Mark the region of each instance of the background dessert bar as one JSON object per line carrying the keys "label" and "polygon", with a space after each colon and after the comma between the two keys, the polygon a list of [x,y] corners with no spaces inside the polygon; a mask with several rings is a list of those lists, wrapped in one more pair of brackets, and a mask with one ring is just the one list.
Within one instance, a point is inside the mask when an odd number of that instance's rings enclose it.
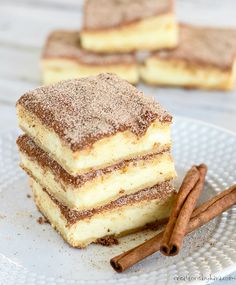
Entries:
{"label": "background dessert bar", "polygon": [[106,0],[86,0],[84,6],[83,27],[81,33],[81,43],[83,48],[89,50],[103,53],[116,52],[128,52],[136,50],[156,50],[162,48],[171,48],[176,46],[178,42],[178,29],[172,0],[161,1],[151,0],[130,0],[126,1]]}
{"label": "background dessert bar", "polygon": [[50,34],[47,40],[43,51],[41,60],[42,72],[42,78],[43,84],[48,84],[55,83],[62,80],[85,77],[92,75],[98,75],[99,73],[106,72],[116,73],[117,75],[133,84],[137,83],[139,79],[138,66],[135,54],[131,53],[119,54],[99,54],[87,51],[81,48],[79,31],[57,30]]}
{"label": "background dessert bar", "polygon": [[144,81],[151,84],[159,85],[187,87],[193,88],[214,89],[230,90],[234,88],[236,77],[236,30],[223,28],[203,27],[182,24],[180,27],[180,39],[178,47],[172,50],[166,50],[155,52],[147,58],[143,66],[141,66],[141,76]]}

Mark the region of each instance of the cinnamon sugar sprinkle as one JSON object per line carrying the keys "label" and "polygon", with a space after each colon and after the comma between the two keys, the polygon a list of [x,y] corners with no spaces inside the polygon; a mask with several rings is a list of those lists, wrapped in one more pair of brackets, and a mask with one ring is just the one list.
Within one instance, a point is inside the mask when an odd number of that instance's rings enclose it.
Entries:
{"label": "cinnamon sugar sprinkle", "polygon": [[217,28],[207,27],[202,27],[184,24],[180,24],[180,39],[178,47],[172,50],[165,50],[154,52],[153,56],[158,58],[165,59],[184,60],[192,64],[207,65],[214,66],[218,67],[222,69],[231,69],[236,56],[236,29]]}
{"label": "cinnamon sugar sprinkle", "polygon": [[174,189],[171,181],[167,181],[156,185],[139,191],[133,194],[123,196],[114,201],[107,204],[94,209],[86,210],[79,211],[71,209],[61,203],[44,188],[42,188],[48,195],[53,202],[59,207],[62,214],[66,218],[68,225],[73,224],[80,220],[84,219],[89,218],[96,214],[107,211],[124,206],[137,203],[143,201],[147,201],[155,199],[159,199],[161,200],[166,198],[174,193]]}
{"label": "cinnamon sugar sprinkle", "polygon": [[[73,185],[77,187],[81,186],[85,183],[95,178],[120,169],[123,169],[128,166],[131,165],[135,166],[139,161],[151,159],[157,155],[163,153],[164,151],[160,153],[147,155],[141,157],[133,158],[135,159],[124,160],[114,165],[101,169],[92,171],[82,175],[75,176],[75,177],[66,172],[63,168],[44,151],[39,147],[35,143],[29,136],[25,135],[20,135],[17,140],[17,144],[21,152],[26,154],[30,159],[36,161],[44,170],[48,169],[53,172],[57,179],[62,179],[64,183]],[[167,148],[166,151],[170,151]]]}
{"label": "cinnamon sugar sprinkle", "polygon": [[80,63],[88,65],[101,65],[122,64],[136,64],[136,59],[134,53],[116,54],[99,54],[90,52],[85,50],[81,48],[78,31],[68,31],[58,30],[53,32],[49,36],[42,55],[43,59],[57,59],[59,58],[73,60]]}
{"label": "cinnamon sugar sprinkle", "polygon": [[113,245],[118,245],[119,243],[118,239],[113,236],[105,236],[107,237],[100,238],[96,240],[96,244],[100,244],[100,245],[109,247]]}
{"label": "cinnamon sugar sprinkle", "polygon": [[42,124],[55,131],[62,140],[74,151],[80,150],[90,146],[98,140],[107,136],[111,136],[119,132],[129,130],[136,135],[143,136],[152,122],[157,119],[161,122],[171,122],[172,118],[170,114],[161,107],[159,103],[155,102],[153,98],[144,96],[144,94],[126,81],[113,74],[105,73],[97,76],[93,76],[85,78],[62,81],[53,85],[41,87],[28,92],[19,99],[17,104],[22,106],[41,120]]}
{"label": "cinnamon sugar sprinkle", "polygon": [[48,219],[43,216],[41,218],[40,216],[37,220],[38,223],[42,225],[42,224],[46,224],[50,222],[47,220]]}
{"label": "cinnamon sugar sprinkle", "polygon": [[171,13],[173,10],[173,0],[86,0],[85,3],[84,10],[83,29],[92,30],[111,28],[130,23],[147,18],[166,13]]}

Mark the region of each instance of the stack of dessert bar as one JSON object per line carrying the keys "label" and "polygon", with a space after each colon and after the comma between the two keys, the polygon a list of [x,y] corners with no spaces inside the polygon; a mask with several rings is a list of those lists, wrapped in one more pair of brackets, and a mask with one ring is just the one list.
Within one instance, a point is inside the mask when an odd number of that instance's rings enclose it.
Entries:
{"label": "stack of dessert bar", "polygon": [[172,118],[161,106],[150,97],[146,97],[132,85],[116,76],[107,73],[92,77],[63,81],[53,85],[38,88],[23,95],[17,102],[17,110],[20,127],[25,133],[17,139],[21,160],[21,166],[30,177],[30,182],[36,205],[43,214],[70,245],[82,248],[93,242],[109,242],[110,237],[118,237],[144,228],[148,225],[162,223],[169,215],[174,199],[175,194],[171,181],[176,175],[173,161],[170,153],[171,147],[171,141],[170,130]]}
{"label": "stack of dessert bar", "polygon": [[44,84],[48,84],[57,82],[61,80],[85,77],[91,75],[96,75],[103,72],[108,72],[115,73],[133,84],[138,83],[139,77],[138,65],[134,51],[146,50],[149,51],[154,51],[165,48],[172,48],[177,46],[178,40],[178,27],[174,10],[173,0],[124,0],[120,1],[114,0],[84,0],[83,22],[81,31],[55,31],[50,34],[45,44],[42,56],[42,79]]}

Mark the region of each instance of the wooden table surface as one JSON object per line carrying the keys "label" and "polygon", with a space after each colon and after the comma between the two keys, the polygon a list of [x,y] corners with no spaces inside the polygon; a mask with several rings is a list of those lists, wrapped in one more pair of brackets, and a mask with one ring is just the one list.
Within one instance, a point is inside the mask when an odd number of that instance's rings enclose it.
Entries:
{"label": "wooden table surface", "polygon": [[[56,29],[79,29],[81,22],[82,5],[83,1],[79,0],[0,0],[0,129],[4,130],[16,128],[15,107],[15,101],[26,91],[40,85],[40,69],[39,60],[42,47],[46,37],[51,30]],[[153,95],[174,115],[180,115],[202,120],[225,128],[236,132],[236,91],[227,93],[221,92],[213,92],[162,88],[150,88],[140,85],[138,87],[147,93]],[[177,0],[177,16],[180,21],[203,25],[231,26],[236,27],[236,0]],[[214,284],[236,284],[230,282],[219,282]]]}

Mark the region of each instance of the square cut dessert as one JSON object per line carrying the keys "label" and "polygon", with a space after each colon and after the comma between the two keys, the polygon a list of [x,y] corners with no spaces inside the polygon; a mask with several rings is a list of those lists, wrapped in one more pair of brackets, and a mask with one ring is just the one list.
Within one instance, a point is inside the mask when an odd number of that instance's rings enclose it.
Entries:
{"label": "square cut dessert", "polygon": [[99,242],[105,239],[109,242],[109,238],[113,237],[117,237],[140,230],[151,224],[162,224],[168,217],[175,197],[173,188],[169,182],[164,182],[151,188],[144,189],[134,194],[124,196],[110,203],[95,209],[83,211],[78,211],[72,210],[62,204],[37,182],[32,179],[31,186],[34,196],[35,202],[38,208],[51,224],[71,246],[82,248],[93,242]]}
{"label": "square cut dessert", "polygon": [[85,77],[92,75],[98,75],[99,73],[106,72],[116,73],[117,75],[133,84],[137,84],[139,77],[137,64],[135,54],[131,53],[121,54],[103,54],[103,55],[86,51],[81,48],[78,31],[63,31],[59,30],[51,33],[47,40],[46,44],[43,51],[41,63],[42,63],[42,78],[44,84],[49,84],[61,81],[62,80]]}
{"label": "square cut dessert", "polygon": [[176,46],[178,42],[178,28],[172,0],[125,0],[121,1],[113,0],[86,0],[84,8],[84,16],[83,27],[81,33],[81,44],[83,48],[92,51],[104,53],[107,52],[128,52],[136,50],[156,50],[162,48],[171,48]]}
{"label": "square cut dessert", "polygon": [[83,210],[95,208],[115,200],[122,196],[132,194],[144,188],[151,187],[162,182],[173,179],[176,175],[173,161],[169,151],[157,154],[154,154],[123,161],[114,165],[99,170],[95,170],[85,174],[74,177],[69,174],[55,161],[45,152],[37,146],[31,138],[26,135],[22,135],[17,140],[21,161],[21,166],[29,176],[40,183],[44,187],[60,202],[72,209]]}
{"label": "square cut dessert", "polygon": [[172,119],[171,115],[162,108],[153,98],[145,96],[132,85],[113,74],[101,74],[97,76],[64,81],[50,86],[44,86],[28,92],[17,101],[17,111],[20,126],[25,133],[32,137],[36,144],[45,151],[55,160],[70,174],[75,176],[112,165],[122,161],[149,154],[160,153],[169,149],[171,145],[171,139],[170,130]]}
{"label": "square cut dessert", "polygon": [[236,78],[236,29],[215,28],[205,27],[200,27],[182,24],[180,27],[180,42],[178,47],[172,50],[165,50],[155,52],[148,57],[141,69],[141,77],[146,83],[157,85],[169,85],[192,88],[212,89],[229,90],[233,89]]}

